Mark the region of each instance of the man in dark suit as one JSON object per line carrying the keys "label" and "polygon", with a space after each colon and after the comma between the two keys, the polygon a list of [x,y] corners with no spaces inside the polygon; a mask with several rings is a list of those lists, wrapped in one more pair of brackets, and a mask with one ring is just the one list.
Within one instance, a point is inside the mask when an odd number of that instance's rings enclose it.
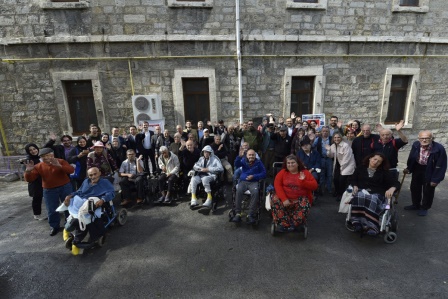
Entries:
{"label": "man in dark suit", "polygon": [[[128,149],[133,149],[135,152],[137,149],[136,139],[137,133],[137,128],[135,125],[131,125],[129,128],[129,134],[126,139],[126,145]],[[138,152],[137,153],[138,155]]]}
{"label": "man in dark suit", "polygon": [[[140,155],[143,155],[145,171],[148,172],[152,175],[156,171],[155,158],[155,148],[151,142],[152,136],[155,134],[149,128],[149,124],[146,120],[143,125],[143,130],[141,133],[137,134],[136,139],[137,149]],[[149,164],[148,158],[152,162]]]}

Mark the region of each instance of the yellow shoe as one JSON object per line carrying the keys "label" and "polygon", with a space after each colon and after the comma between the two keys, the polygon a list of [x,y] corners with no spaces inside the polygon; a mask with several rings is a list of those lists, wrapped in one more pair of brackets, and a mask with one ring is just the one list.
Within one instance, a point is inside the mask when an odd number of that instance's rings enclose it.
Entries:
{"label": "yellow shoe", "polygon": [[79,254],[79,248],[77,246],[73,245],[72,246],[72,254],[76,256],[77,255]]}
{"label": "yellow shoe", "polygon": [[63,233],[63,241],[65,241],[70,237],[70,233],[66,230],[64,228]]}

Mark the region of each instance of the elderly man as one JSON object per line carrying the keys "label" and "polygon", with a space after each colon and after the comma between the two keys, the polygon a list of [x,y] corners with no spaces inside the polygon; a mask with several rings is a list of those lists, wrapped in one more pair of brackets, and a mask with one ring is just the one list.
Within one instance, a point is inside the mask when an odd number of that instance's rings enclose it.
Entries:
{"label": "elderly man", "polygon": [[251,197],[247,219],[247,224],[254,224],[256,221],[255,214],[258,207],[259,189],[259,181],[266,177],[266,171],[262,162],[256,158],[256,154],[254,150],[248,150],[245,158],[244,155],[245,149],[241,148],[238,156],[235,161],[235,166],[243,169],[238,183],[236,192],[235,215],[231,221],[236,223],[241,222],[241,216],[242,202],[245,192],[249,189]]}
{"label": "elderly man", "polygon": [[371,125],[366,124],[361,127],[362,135],[355,138],[352,143],[352,148],[356,163],[357,167],[361,165],[365,157],[369,155],[373,152],[374,144],[379,141],[380,136],[375,134],[371,134]]}
{"label": "elderly man", "polygon": [[97,141],[93,147],[94,151],[88,154],[87,161],[87,170],[93,167],[97,167],[100,171],[102,177],[107,177],[113,183],[113,174],[115,170],[117,170],[116,162],[109,153],[104,150],[104,145],[101,141]]}
{"label": "elderly man", "polygon": [[407,168],[403,171],[406,173],[412,173],[412,177],[410,189],[411,190],[412,204],[403,208],[406,210],[418,210],[418,216],[426,216],[432,205],[436,186],[444,179],[447,168],[447,155],[445,149],[441,144],[434,142],[432,132],[427,130],[419,132],[418,139],[412,146],[407,162]]}
{"label": "elderly man", "polygon": [[201,151],[205,146],[212,144],[214,141],[214,139],[211,135],[210,137],[210,133],[209,129],[205,128],[203,131],[203,135],[199,142],[198,146]]}
{"label": "elderly man", "polygon": [[301,148],[296,154],[298,158],[302,161],[305,166],[313,176],[318,183],[318,170],[320,173],[321,165],[321,156],[317,151],[312,149],[310,140],[308,136],[304,136],[303,140],[300,143]]}
{"label": "elderly man", "polygon": [[193,168],[195,175],[191,179],[191,202],[190,206],[192,208],[198,205],[196,196],[197,186],[202,183],[207,194],[207,198],[203,206],[211,209],[212,205],[211,183],[216,180],[219,174],[223,172],[223,168],[219,158],[213,154],[213,149],[208,145],[202,149],[203,156],[195,164]]}
{"label": "elderly man", "polygon": [[59,214],[56,210],[60,204],[69,193],[73,191],[69,176],[75,169],[66,161],[62,159],[55,159],[53,150],[49,148],[43,148],[40,152],[40,156],[43,162],[36,165],[31,161],[25,164],[26,168],[25,173],[25,180],[28,182],[33,182],[40,176],[42,180],[43,194],[45,201],[48,217],[48,221],[51,228],[50,232],[50,236],[54,236],[59,232],[60,226],[60,218]]}
{"label": "elderly man", "polygon": [[131,202],[131,189],[135,186],[137,193],[137,198],[136,200],[137,204],[143,203],[144,193],[144,183],[145,177],[143,176],[144,170],[143,156],[141,154],[137,160],[135,150],[129,149],[126,153],[127,159],[123,161],[120,167],[119,174],[121,178],[119,183],[122,191],[122,195],[123,199],[121,206],[125,206]]}
{"label": "elderly man", "polygon": [[[105,203],[112,201],[115,195],[113,185],[108,180],[101,178],[101,174],[98,168],[94,167],[89,169],[87,173],[88,177],[84,181],[80,188],[76,191],[70,194],[65,197],[64,203],[68,208],[70,215],[66,223],[63,237],[67,248],[71,248],[74,255],[76,255],[80,252],[76,244],[81,243],[89,231],[91,241],[94,242],[104,235],[105,231],[104,223],[101,219],[101,210],[98,209]],[[86,208],[86,203],[90,198],[94,198],[95,212],[94,220],[92,223],[92,216],[88,213],[83,213]],[[75,231],[74,236],[69,236],[72,231]]]}
{"label": "elderly man", "polygon": [[380,135],[380,139],[374,143],[373,148],[373,152],[380,152],[384,154],[388,160],[395,179],[398,180],[398,170],[396,169],[398,164],[398,150],[404,146],[408,143],[408,139],[401,130],[404,125],[404,121],[402,120],[397,124],[395,126],[396,130],[400,138],[393,138],[393,132],[389,129],[384,129],[379,130]]}
{"label": "elderly man", "polygon": [[160,146],[160,155],[158,159],[158,165],[161,170],[161,174],[159,178],[159,189],[163,195],[159,198],[158,202],[167,204],[171,203],[171,195],[173,191],[174,184],[177,180],[180,168],[180,163],[178,157],[174,153],[170,152],[166,146]]}

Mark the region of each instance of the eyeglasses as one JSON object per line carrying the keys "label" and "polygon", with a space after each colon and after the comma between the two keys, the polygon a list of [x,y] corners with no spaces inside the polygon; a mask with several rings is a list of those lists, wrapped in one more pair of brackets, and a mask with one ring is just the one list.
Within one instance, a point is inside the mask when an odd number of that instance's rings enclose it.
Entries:
{"label": "eyeglasses", "polygon": [[422,138],[419,137],[418,140],[431,140],[431,138],[430,137]]}

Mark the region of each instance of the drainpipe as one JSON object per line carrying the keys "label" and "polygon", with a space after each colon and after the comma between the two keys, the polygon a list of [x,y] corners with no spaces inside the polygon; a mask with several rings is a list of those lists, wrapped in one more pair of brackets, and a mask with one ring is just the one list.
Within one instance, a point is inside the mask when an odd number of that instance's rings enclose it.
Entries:
{"label": "drainpipe", "polygon": [[236,0],[236,43],[237,49],[238,71],[238,84],[239,106],[239,121],[241,125],[243,122],[243,109],[242,88],[242,76],[241,55],[240,34],[240,10],[239,12],[240,1]]}

